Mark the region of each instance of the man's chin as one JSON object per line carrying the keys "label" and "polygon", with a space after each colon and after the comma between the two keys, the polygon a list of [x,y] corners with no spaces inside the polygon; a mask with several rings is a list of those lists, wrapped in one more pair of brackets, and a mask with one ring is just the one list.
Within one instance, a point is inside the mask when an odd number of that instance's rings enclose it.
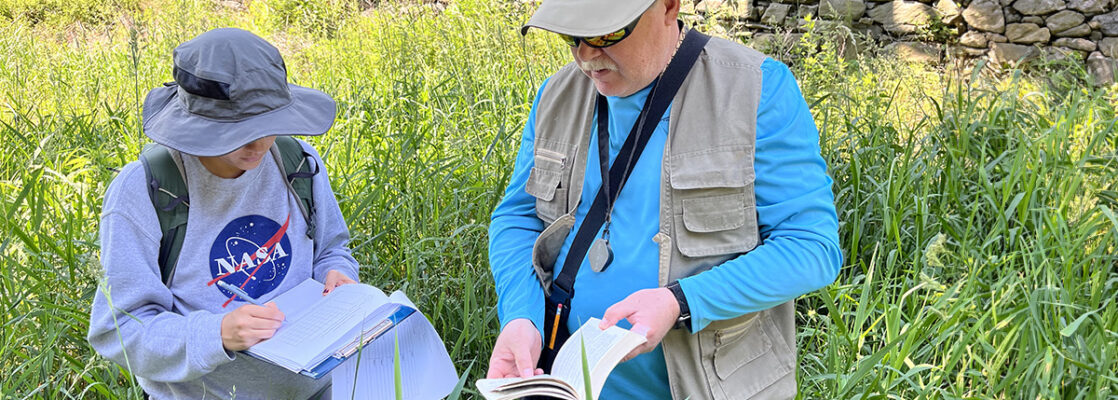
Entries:
{"label": "man's chin", "polygon": [[626,97],[636,92],[634,91],[627,91],[623,88],[618,87],[618,85],[612,85],[595,80],[595,86],[598,93],[604,96],[611,97]]}
{"label": "man's chin", "polygon": [[589,77],[593,82],[598,93],[604,96],[616,96],[618,91],[617,87],[601,77],[597,77],[590,75]]}

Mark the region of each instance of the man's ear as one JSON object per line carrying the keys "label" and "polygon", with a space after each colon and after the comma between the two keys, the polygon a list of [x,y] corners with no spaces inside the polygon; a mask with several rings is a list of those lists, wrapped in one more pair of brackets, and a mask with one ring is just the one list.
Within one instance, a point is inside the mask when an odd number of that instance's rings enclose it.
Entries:
{"label": "man's ear", "polygon": [[665,22],[669,24],[674,26],[676,23],[680,9],[682,0],[661,0],[666,8]]}

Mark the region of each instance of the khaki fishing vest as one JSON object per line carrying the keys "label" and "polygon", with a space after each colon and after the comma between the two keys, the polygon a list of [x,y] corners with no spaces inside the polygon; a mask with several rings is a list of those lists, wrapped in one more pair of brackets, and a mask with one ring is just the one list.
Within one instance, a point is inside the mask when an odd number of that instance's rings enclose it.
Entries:
{"label": "khaki fishing vest", "polygon": [[[667,140],[662,161],[659,231],[652,239],[659,245],[659,286],[700,273],[755,248],[760,243],[754,188],[754,159],[756,118],[762,80],[760,67],[765,55],[726,40],[712,37],[673,100]],[[796,351],[793,301],[772,308],[732,319],[714,322],[696,334],[673,328],[664,338],[662,343],[674,400],[782,399],[796,396]],[[547,225],[533,247],[533,266],[546,292],[550,287],[557,256],[573,225],[582,191],[596,92],[593,83],[571,62],[552,77],[542,93],[536,112],[534,163],[524,190],[536,198],[537,214]]]}

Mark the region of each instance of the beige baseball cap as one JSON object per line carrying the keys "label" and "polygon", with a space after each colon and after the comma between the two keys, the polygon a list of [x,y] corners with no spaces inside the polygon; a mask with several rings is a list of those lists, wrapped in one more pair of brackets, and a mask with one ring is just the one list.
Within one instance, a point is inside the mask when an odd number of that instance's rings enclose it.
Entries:
{"label": "beige baseball cap", "polygon": [[526,34],[529,28],[534,27],[557,33],[578,37],[591,37],[603,35],[614,32],[624,27],[640,16],[653,4],[655,0],[544,0],[538,9],[521,29],[521,34]]}

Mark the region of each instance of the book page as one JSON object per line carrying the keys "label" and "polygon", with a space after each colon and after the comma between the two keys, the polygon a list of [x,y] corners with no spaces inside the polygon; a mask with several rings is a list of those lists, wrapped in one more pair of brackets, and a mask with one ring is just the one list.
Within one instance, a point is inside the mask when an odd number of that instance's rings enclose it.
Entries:
{"label": "book page", "polygon": [[[306,310],[300,311],[296,319],[288,318],[272,338],[259,343],[247,350],[252,355],[266,359],[294,371],[310,368],[335,350],[328,347],[338,342],[357,325],[362,323],[366,317],[388,301],[387,296],[377,288],[362,284],[341,285],[324,297],[318,290],[318,299],[314,300]],[[293,302],[294,295],[307,296],[306,291],[293,295]],[[279,306],[282,295],[275,300]],[[291,304],[287,299],[283,299],[284,304]]]}
{"label": "book page", "polygon": [[591,374],[593,398],[597,398],[609,374],[625,355],[647,340],[642,336],[617,326],[613,326],[605,330],[598,329],[601,319],[591,318],[570,336],[558,353],[552,368],[552,374],[570,384],[578,393],[580,398],[584,397],[585,385],[583,381],[582,354],[582,346],[585,342],[586,356]]}
{"label": "book page", "polygon": [[547,396],[564,399],[578,400],[577,393],[569,384],[551,375],[544,374],[535,376],[531,378],[520,378],[480,379],[475,384],[482,396],[489,400],[496,400],[517,399],[528,396]]}

